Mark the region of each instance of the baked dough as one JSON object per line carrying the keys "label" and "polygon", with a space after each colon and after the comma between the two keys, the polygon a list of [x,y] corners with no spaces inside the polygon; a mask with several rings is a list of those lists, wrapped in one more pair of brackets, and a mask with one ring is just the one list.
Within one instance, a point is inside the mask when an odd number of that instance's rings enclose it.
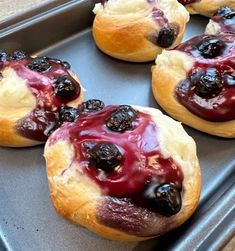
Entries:
{"label": "baked dough", "polygon": [[[184,43],[180,46],[188,45],[188,51],[191,46],[195,48],[195,41],[199,42],[211,37],[213,39],[218,38],[224,40],[230,40],[230,45],[232,44],[231,48],[224,52],[225,55],[219,56],[216,58],[205,58],[201,57],[195,58],[193,55],[182,50],[178,50],[179,46],[173,50],[166,50],[156,58],[156,65],[152,67],[152,88],[154,96],[160,106],[169,114],[174,118],[183,123],[206,133],[222,137],[231,138],[235,137],[235,119],[230,119],[218,122],[214,121],[210,121],[197,115],[196,113],[191,111],[184,105],[180,102],[176,95],[176,90],[181,82],[188,78],[188,75],[195,65],[201,63],[213,68],[217,65],[219,67],[223,65],[226,70],[225,64],[231,73],[232,68],[228,65],[233,62],[235,50],[234,35],[232,34],[223,34],[216,36],[199,36]],[[213,106],[213,99],[200,98],[199,103],[203,104]],[[234,101],[231,99],[231,106],[230,110],[232,110],[234,106]],[[231,76],[230,76],[233,82],[235,78]],[[222,96],[219,100],[223,100]],[[191,100],[187,101],[191,103]],[[196,98],[199,98],[197,95]]]}
{"label": "baked dough", "polygon": [[[189,19],[189,15],[185,8],[176,1],[178,0],[160,0],[156,1],[138,0],[110,0],[95,5],[94,12],[96,15],[93,25],[93,36],[96,43],[100,50],[109,55],[116,58],[128,61],[138,62],[142,62],[154,60],[158,54],[160,54],[163,48],[160,45],[164,47],[172,48],[181,42],[185,30],[185,26]],[[164,35],[164,30],[173,35]]]}
{"label": "baked dough", "polygon": [[[81,121],[80,119],[73,124],[65,124],[51,135],[46,144],[44,154],[46,161],[47,173],[49,184],[51,198],[57,213],[74,223],[84,226],[99,235],[112,240],[127,241],[139,241],[151,238],[165,233],[177,227],[187,220],[195,210],[197,206],[200,194],[201,186],[201,178],[200,169],[196,153],[196,145],[192,138],[187,135],[180,123],[173,120],[156,109],[136,106],[132,106],[137,112],[149,117],[151,120],[150,124],[155,125],[157,129],[146,143],[144,140],[144,134],[148,133],[147,130],[142,131],[142,139],[138,134],[140,124],[134,127],[133,132],[113,132],[101,125],[104,130],[102,133],[96,130],[100,125],[99,123],[101,116],[111,110],[115,110],[117,106],[108,106],[102,111],[94,114],[90,117],[88,122],[90,132],[86,130],[84,123],[87,118]],[[124,161],[117,169],[117,173],[122,172],[122,168],[130,168],[130,163],[125,167],[125,163],[134,150],[131,147],[140,139],[142,149],[149,149],[154,148],[159,153],[148,158],[147,162],[143,159],[143,153],[137,156],[138,161],[132,166],[129,172],[133,172],[138,166],[141,172],[147,166],[143,163],[151,163],[153,168],[161,170],[160,155],[165,159],[171,158],[181,169],[176,173],[183,173],[182,190],[182,206],[179,212],[169,217],[163,215],[138,205],[123,196],[115,196],[109,195],[109,188],[103,187],[86,173],[89,167],[80,150],[79,143],[81,141],[83,145],[92,140],[100,142],[106,141],[113,142],[122,138],[118,147],[122,148],[126,144],[131,148],[130,152],[122,152]],[[122,184],[125,188],[129,184],[135,185],[135,175],[132,175]],[[99,173],[98,178],[105,183],[104,173]],[[123,177],[118,176],[115,182],[122,182]],[[85,128],[81,134],[78,132],[81,125]],[[155,147],[153,145],[156,138],[158,143]],[[94,124],[89,122],[95,120]],[[107,116],[103,121],[107,121]],[[80,139],[77,135],[81,135]]]}
{"label": "baked dough", "polygon": [[227,6],[232,8],[235,9],[235,1],[233,0],[179,0],[179,2],[183,4],[191,14],[198,14],[210,17],[214,15],[219,8]]}
{"label": "baked dough", "polygon": [[[76,106],[82,102],[83,98],[83,90],[75,76],[69,69],[65,69],[61,64],[68,66],[67,62],[64,62],[52,59],[45,59],[53,65],[51,70],[43,72],[37,72],[39,71],[29,69],[27,65],[35,59],[25,55],[23,52],[15,51],[12,55],[8,55],[2,51],[0,53],[0,116],[0,146],[17,147],[23,147],[35,145],[43,143],[45,139],[40,140],[39,138],[32,138],[25,133],[27,128],[33,131],[37,126],[30,118],[30,114],[32,114],[38,106],[44,107],[46,102],[52,106],[46,109],[46,113],[49,109],[52,113],[57,111],[61,105]],[[58,106],[58,99],[56,104],[53,104],[52,100],[55,99],[48,88],[52,88],[53,79],[65,73],[69,75],[77,85],[77,88],[81,90],[75,99],[71,99],[68,101],[62,100]],[[44,112],[43,108],[37,110],[38,114],[38,119],[44,123]],[[41,94],[36,91],[43,87],[46,95],[43,97],[43,90]],[[32,85],[31,88],[29,82],[31,81]],[[24,128],[20,125],[24,124]],[[44,98],[39,98],[40,95]],[[52,75],[46,75],[47,73]]]}

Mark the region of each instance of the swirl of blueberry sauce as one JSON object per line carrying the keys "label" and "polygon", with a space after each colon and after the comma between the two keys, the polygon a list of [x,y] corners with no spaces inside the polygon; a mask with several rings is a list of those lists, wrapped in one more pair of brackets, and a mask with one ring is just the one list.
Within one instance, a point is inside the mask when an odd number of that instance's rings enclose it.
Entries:
{"label": "swirl of blueberry sauce", "polygon": [[[107,106],[103,110],[82,116],[74,123],[66,124],[53,134],[49,142],[53,145],[56,141],[69,138],[77,154],[73,161],[79,162],[79,172],[87,176],[96,182],[101,188],[105,195],[118,198],[130,198],[135,204],[166,216],[170,216],[177,213],[181,207],[181,193],[183,178],[183,174],[179,166],[171,157],[165,158],[162,156],[160,147],[157,139],[158,129],[155,123],[148,114],[135,111],[129,106]],[[121,130],[116,129],[120,126]]]}
{"label": "swirl of blueberry sauce", "polygon": [[[62,106],[71,101],[78,98],[81,90],[80,85],[71,75],[69,71],[70,66],[67,62],[56,59],[52,59],[44,57],[33,58],[20,51],[16,51],[10,55],[5,52],[0,52],[0,71],[4,71],[4,69],[9,68],[13,69],[18,76],[26,81],[27,86],[36,99],[36,107],[26,116],[18,121],[16,127],[18,133],[23,136],[30,139],[40,141],[45,141],[57,124],[59,111]],[[57,95],[54,89],[58,89],[57,84],[58,80],[60,85],[60,91]],[[63,89],[64,82],[66,84],[64,91]],[[66,95],[65,96],[61,95],[65,91]]]}
{"label": "swirl of blueberry sauce", "polygon": [[219,122],[228,121],[235,119],[235,38],[235,34],[226,33],[215,36],[206,36],[204,35],[196,37],[176,47],[175,49],[186,53],[195,58],[195,62],[192,68],[187,74],[187,78],[179,83],[175,90],[175,94],[180,103],[193,113],[198,116],[209,121]]}
{"label": "swirl of blueberry sauce", "polygon": [[217,11],[211,19],[215,22],[220,26],[220,32],[231,32],[235,33],[235,11],[232,9],[228,7],[222,7]]}
{"label": "swirl of blueberry sauce", "polygon": [[[151,34],[148,38],[151,42],[163,48],[167,48],[171,46],[174,42],[179,32],[179,26],[175,23],[169,23],[168,18],[167,18],[162,10],[155,7],[153,7],[152,12],[152,19],[160,26],[160,30],[155,34]],[[155,4],[155,1],[148,1],[149,4]]]}

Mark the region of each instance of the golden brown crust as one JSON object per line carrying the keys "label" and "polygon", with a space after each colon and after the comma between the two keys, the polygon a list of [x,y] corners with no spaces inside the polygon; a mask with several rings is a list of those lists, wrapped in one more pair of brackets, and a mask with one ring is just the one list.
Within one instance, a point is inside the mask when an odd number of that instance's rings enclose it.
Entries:
{"label": "golden brown crust", "polygon": [[[103,193],[99,186],[79,171],[80,169],[79,162],[74,162],[74,158],[79,153],[75,153],[73,146],[68,140],[68,137],[63,136],[63,140],[56,138],[60,133],[60,129],[53,133],[46,144],[44,154],[46,161],[47,172],[51,197],[54,206],[57,212],[74,223],[79,224],[86,227],[97,234],[112,240],[127,241],[139,241],[151,238],[165,233],[177,227],[187,220],[196,209],[200,195],[201,187],[201,177],[199,164],[196,155],[196,149],[194,141],[185,132],[180,124],[165,116],[153,109],[146,108],[141,111],[146,111],[153,115],[153,120],[159,122],[158,126],[162,129],[159,141],[161,148],[164,148],[162,154],[166,156],[172,156],[180,165],[184,176],[183,187],[182,210],[177,214],[170,217],[165,217],[161,215],[139,207],[132,204],[129,208],[125,207],[124,201],[122,213],[126,210],[132,215],[136,215],[139,219],[138,228],[145,226],[140,232],[136,231],[136,234],[120,230],[117,225],[120,220],[121,215],[116,216],[120,218],[116,223],[116,227],[111,227],[105,224],[100,218],[101,209],[110,210],[112,204],[107,204],[110,198]],[[121,214],[128,223],[132,224],[131,220],[136,218]],[[162,128],[163,125],[171,129]],[[110,217],[109,213],[103,217]],[[141,217],[137,214],[137,212],[140,212]],[[169,137],[166,140],[165,136]]]}
{"label": "golden brown crust", "polygon": [[235,9],[235,1],[233,0],[203,0],[190,4],[186,5],[187,10],[191,13],[189,14],[199,14],[210,17],[213,16],[213,15],[219,8],[227,6],[232,8]]}
{"label": "golden brown crust", "polygon": [[191,57],[182,52],[174,51],[169,52],[165,50],[162,55],[156,59],[156,66],[152,66],[152,88],[154,96],[160,106],[170,115],[177,120],[198,130],[214,135],[227,138],[235,138],[235,120],[224,122],[213,122],[207,121],[195,115],[178,102],[175,96],[175,89],[180,81],[186,78],[186,74],[192,65],[192,61]]}
{"label": "golden brown crust", "polygon": [[[0,106],[0,146],[13,147],[27,147],[37,145],[44,143],[39,141],[29,139],[22,136],[17,132],[17,124],[20,120],[28,115],[35,108],[36,104],[36,100],[32,93],[27,86],[26,81],[17,76],[13,69],[7,68],[2,73],[3,77],[0,81],[0,99],[1,97]],[[81,93],[77,99],[68,104],[75,107],[83,101],[83,90],[81,87]],[[76,76],[72,73],[71,73],[74,78],[79,82]]]}
{"label": "golden brown crust", "polygon": [[[100,50],[109,55],[116,58],[128,61],[138,62],[142,62],[154,60],[158,54],[162,52],[162,48],[151,42],[154,38],[160,29],[159,25],[151,18],[151,5],[150,10],[145,13],[137,14],[131,13],[130,15],[123,13],[116,13],[105,11],[101,9],[97,12],[93,25],[93,36],[96,43]],[[165,13],[170,23],[176,23],[179,27],[179,33],[175,41],[171,47],[174,47],[181,42],[184,34],[185,26],[189,19],[187,11],[175,0],[170,0],[168,4],[173,6],[172,9],[168,5],[162,10],[169,13]],[[150,5],[147,2],[146,0],[146,5]],[[134,0],[132,4],[136,4]]]}

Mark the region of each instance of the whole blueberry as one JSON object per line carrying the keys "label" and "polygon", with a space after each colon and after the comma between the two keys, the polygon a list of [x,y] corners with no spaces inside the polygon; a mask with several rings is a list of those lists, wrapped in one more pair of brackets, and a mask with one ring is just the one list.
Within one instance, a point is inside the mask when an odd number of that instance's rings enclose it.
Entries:
{"label": "whole blueberry", "polygon": [[151,208],[155,211],[164,216],[169,217],[176,214],[180,211],[182,205],[181,194],[181,193],[177,187],[172,183],[166,183],[162,184],[154,183],[150,183],[147,188],[145,192],[145,197]]}
{"label": "whole blueberry", "polygon": [[225,19],[230,19],[234,17],[235,17],[235,12],[232,8],[228,7],[223,7],[219,9],[214,15],[215,16],[220,16]]}
{"label": "whole blueberry", "polygon": [[60,110],[59,115],[59,119],[60,123],[67,122],[73,122],[78,119],[80,115],[78,111],[79,110],[73,107],[62,107]]}
{"label": "whole blueberry", "polygon": [[136,119],[137,115],[137,113],[131,106],[125,105],[121,105],[113,112],[107,120],[106,123],[106,125],[110,130],[118,132],[122,132],[132,128],[133,127],[133,123]]}
{"label": "whole blueberry", "polygon": [[95,99],[92,99],[88,100],[82,104],[82,110],[85,112],[93,112],[98,111],[103,109],[105,105],[104,104],[101,100]]}
{"label": "whole blueberry", "polygon": [[0,62],[3,62],[7,60],[8,56],[8,55],[5,51],[1,50],[0,51]]}
{"label": "whole blueberry", "polygon": [[18,50],[17,50],[13,52],[11,56],[11,59],[14,60],[21,60],[27,57],[26,53],[22,51]]}
{"label": "whole blueberry", "polygon": [[197,77],[191,76],[191,81],[195,89],[195,93],[199,96],[205,98],[210,98],[219,93],[223,87],[223,81],[220,74],[217,70],[216,68],[208,68],[207,70],[201,73],[197,74]]}
{"label": "whole blueberry", "polygon": [[213,36],[209,36],[211,37],[206,37],[196,46],[202,56],[206,58],[213,58],[219,56],[223,53],[224,49],[226,46],[226,44],[221,40]]}
{"label": "whole blueberry", "polygon": [[77,91],[77,84],[68,76],[59,76],[56,80],[54,86],[54,88],[55,94],[61,98],[66,99],[70,99],[74,97],[76,95]]}
{"label": "whole blueberry", "polygon": [[65,69],[70,69],[71,67],[71,65],[66,61],[62,61],[61,64]]}
{"label": "whole blueberry", "polygon": [[44,57],[45,58],[41,57],[37,57],[37,58],[32,59],[30,63],[28,64],[28,68],[33,71],[40,72],[45,72],[50,70],[51,68],[51,66],[48,59]]}
{"label": "whole blueberry", "polygon": [[173,28],[171,27],[166,27],[162,28],[159,32],[156,43],[161,47],[166,48],[170,47],[174,42],[175,40],[175,32]]}
{"label": "whole blueberry", "polygon": [[86,156],[92,166],[96,167],[96,168],[104,170],[106,172],[110,172],[114,170],[117,166],[119,166],[122,160],[122,155],[119,150],[114,144],[107,142],[103,142],[95,145],[87,152]]}

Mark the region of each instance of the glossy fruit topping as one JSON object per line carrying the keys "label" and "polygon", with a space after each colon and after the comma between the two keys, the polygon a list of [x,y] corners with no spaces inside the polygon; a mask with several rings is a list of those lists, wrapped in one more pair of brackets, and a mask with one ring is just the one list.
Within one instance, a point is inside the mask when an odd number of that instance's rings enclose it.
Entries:
{"label": "glossy fruit topping", "polygon": [[175,39],[175,30],[171,27],[166,27],[162,28],[159,32],[156,43],[160,46],[164,48],[168,48],[169,47],[174,43]]}
{"label": "glossy fruit topping", "polygon": [[[200,117],[208,121],[218,122],[229,121],[235,119],[235,102],[234,98],[235,92],[235,74],[234,76],[235,63],[234,59],[235,53],[235,33],[221,33],[221,34],[208,36],[204,35],[195,37],[177,46],[176,49],[187,54],[194,62],[191,68],[187,73],[186,79],[179,82],[176,88],[176,96],[179,102],[191,112]],[[206,43],[211,40],[215,41],[212,43]]]}
{"label": "glossy fruit topping", "polygon": [[235,17],[235,12],[232,8],[228,7],[223,7],[219,9],[214,15],[215,16],[220,16],[225,19],[230,19],[234,17]]}
{"label": "glossy fruit topping", "polygon": [[219,72],[214,68],[207,68],[205,71],[201,72],[197,72],[190,76],[190,81],[192,85],[192,88],[195,88],[195,91],[197,95],[201,97],[208,98],[212,97],[217,94],[222,90],[223,86],[223,81],[221,77]]}
{"label": "glossy fruit topping", "polygon": [[101,100],[95,99],[91,99],[89,100],[85,101],[87,102],[83,102],[82,107],[82,111],[85,112],[93,112],[98,111],[103,109],[105,105],[104,104]]}
{"label": "glossy fruit topping", "polygon": [[183,5],[187,5],[192,3],[200,1],[201,0],[178,0],[178,2],[179,2]]}
{"label": "glossy fruit topping", "polygon": [[55,94],[61,98],[66,99],[70,99],[72,98],[76,95],[77,91],[77,85],[72,79],[70,76],[58,76],[56,80],[54,86],[54,88]]}
{"label": "glossy fruit topping", "polygon": [[79,118],[80,116],[80,115],[77,108],[71,107],[62,107],[59,113],[59,119],[60,123],[67,122],[73,122]]}
{"label": "glossy fruit topping", "polygon": [[66,69],[70,69],[71,67],[71,65],[66,61],[62,61],[61,63],[64,68]]}
{"label": "glossy fruit topping", "polygon": [[108,106],[97,112],[84,114],[73,123],[67,123],[54,133],[49,140],[49,144],[53,144],[65,138],[69,139],[76,153],[73,162],[77,162],[78,166],[77,172],[81,175],[86,175],[98,185],[104,195],[121,198],[128,198],[136,205],[149,209],[155,212],[156,208],[148,207],[148,203],[146,199],[143,195],[147,184],[154,179],[158,184],[173,183],[178,188],[182,188],[183,176],[180,166],[176,163],[172,157],[162,155],[160,146],[158,140],[158,128],[155,121],[153,121],[151,115],[139,111],[133,129],[122,133],[116,133],[108,129],[105,125],[106,121],[114,111],[121,110],[125,110],[131,114],[137,112],[129,106]]}
{"label": "glossy fruit topping", "polygon": [[86,157],[90,162],[91,167],[95,167],[102,170],[106,172],[111,172],[120,165],[120,164],[122,160],[122,156],[119,150],[114,144],[107,142],[103,142],[97,144],[87,151]]}
{"label": "glossy fruit topping", "polygon": [[51,69],[51,65],[49,61],[45,58],[41,57],[37,57],[37,58],[32,59],[30,63],[28,64],[28,68],[33,71],[40,72],[45,72],[50,70]]}
{"label": "glossy fruit topping", "polygon": [[155,208],[156,211],[162,215],[169,217],[176,214],[180,211],[182,204],[181,197],[181,193],[177,187],[172,183],[167,183],[159,185],[158,183],[154,184],[155,183],[150,183],[147,188],[145,192],[145,196],[149,203],[149,207]]}
{"label": "glossy fruit topping", "polygon": [[224,48],[226,47],[225,43],[221,40],[217,38],[212,36],[207,36],[209,37],[204,37],[204,39],[198,44],[196,46],[200,53],[200,54],[206,58],[213,58],[219,56],[223,53]]}
{"label": "glossy fruit topping", "polygon": [[106,123],[106,125],[110,130],[118,132],[123,132],[125,131],[133,128],[133,123],[135,120],[137,116],[137,112],[130,106],[126,105],[121,105],[115,110],[107,120]]}

